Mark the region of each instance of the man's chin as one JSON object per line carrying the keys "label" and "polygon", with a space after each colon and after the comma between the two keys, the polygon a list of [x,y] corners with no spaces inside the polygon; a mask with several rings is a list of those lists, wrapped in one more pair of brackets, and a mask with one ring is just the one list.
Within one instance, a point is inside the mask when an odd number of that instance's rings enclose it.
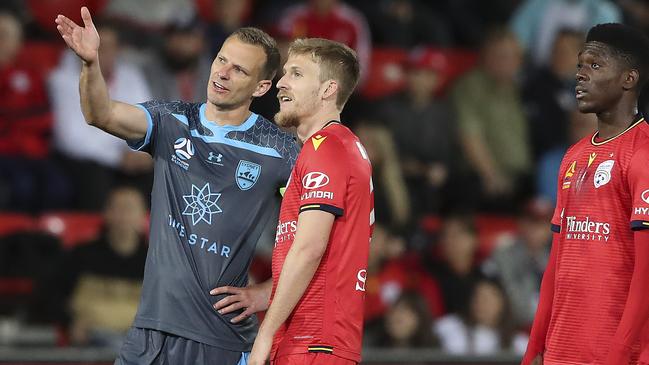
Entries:
{"label": "man's chin", "polygon": [[299,119],[297,115],[298,114],[286,112],[281,111],[276,114],[275,113],[274,119],[277,125],[287,128],[293,127],[297,127],[299,124]]}

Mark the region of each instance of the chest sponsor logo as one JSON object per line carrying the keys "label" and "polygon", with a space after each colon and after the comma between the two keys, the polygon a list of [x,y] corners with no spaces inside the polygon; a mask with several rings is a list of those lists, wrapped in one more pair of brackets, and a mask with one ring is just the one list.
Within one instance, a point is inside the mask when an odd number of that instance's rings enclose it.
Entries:
{"label": "chest sponsor logo", "polygon": [[275,246],[280,243],[284,243],[285,242],[294,240],[295,235],[297,228],[297,220],[293,220],[287,222],[279,221],[276,232]]}
{"label": "chest sponsor logo", "polygon": [[203,237],[188,231],[180,220],[176,220],[172,215],[168,215],[169,223],[169,227],[175,230],[176,233],[182,242],[196,249],[200,249],[202,253],[204,253],[228,258],[232,248],[229,245],[219,242],[214,241],[207,237]]}
{"label": "chest sponsor logo", "polygon": [[305,189],[311,190],[319,188],[326,186],[329,182],[329,177],[325,174],[321,172],[310,172],[304,176],[302,182]]}
{"label": "chest sponsor logo", "polygon": [[217,153],[212,151],[210,151],[207,159],[206,162],[208,162],[208,163],[220,166],[224,166],[222,162],[223,158],[223,156],[221,153]]}
{"label": "chest sponsor logo", "polygon": [[608,160],[599,164],[593,178],[595,188],[599,188],[609,183],[611,179],[611,172],[614,166],[615,162],[614,160]]}
{"label": "chest sponsor logo", "polygon": [[236,170],[235,177],[237,185],[241,190],[248,190],[252,188],[257,182],[261,172],[262,166],[258,164],[244,160],[240,160]]}
{"label": "chest sponsor logo", "polygon": [[610,223],[606,222],[599,222],[591,220],[590,217],[581,218],[574,216],[566,216],[566,238],[570,240],[597,241],[601,241],[608,242],[610,235]]}
{"label": "chest sponsor logo", "polygon": [[192,225],[196,225],[202,221],[210,225],[212,224],[212,216],[222,212],[222,210],[217,204],[217,202],[221,196],[221,193],[212,192],[209,183],[207,183],[201,188],[193,184],[191,194],[183,195],[183,199],[186,205],[182,215],[191,217]]}

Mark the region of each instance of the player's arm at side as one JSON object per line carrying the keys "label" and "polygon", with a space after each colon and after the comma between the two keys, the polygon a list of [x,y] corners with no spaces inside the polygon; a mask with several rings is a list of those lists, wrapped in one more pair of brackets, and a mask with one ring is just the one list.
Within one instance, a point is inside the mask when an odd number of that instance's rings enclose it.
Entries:
{"label": "player's arm at side", "polygon": [[275,294],[269,308],[261,325],[251,353],[250,363],[262,363],[267,359],[272,343],[273,336],[290,315],[308,287],[316,271],[325,252],[335,217],[333,214],[320,210],[308,210],[299,214],[295,238],[283,264]]}
{"label": "player's arm at side", "polygon": [[649,204],[647,195],[649,190],[649,172],[646,168],[649,158],[649,149],[645,147],[637,151],[634,155],[629,166],[628,181],[633,203],[631,215],[631,227],[634,231],[634,242],[635,252],[634,267],[626,303],[622,316],[609,350],[605,365],[622,364],[628,363],[632,346],[638,339],[649,318],[649,267]]}
{"label": "player's arm at side", "polygon": [[87,123],[125,140],[135,140],[144,138],[147,132],[148,125],[147,116],[144,110],[132,105],[116,101],[110,99],[108,89],[100,70],[98,62],[83,63],[79,85],[82,112]]}
{"label": "player's arm at side", "polygon": [[541,358],[545,347],[545,342],[551,316],[554,291],[556,264],[558,251],[559,237],[560,233],[554,232],[553,239],[549,261],[545,270],[542,280],[540,291],[540,297],[526,352],[522,360],[521,365],[530,365],[543,364],[536,358]]}

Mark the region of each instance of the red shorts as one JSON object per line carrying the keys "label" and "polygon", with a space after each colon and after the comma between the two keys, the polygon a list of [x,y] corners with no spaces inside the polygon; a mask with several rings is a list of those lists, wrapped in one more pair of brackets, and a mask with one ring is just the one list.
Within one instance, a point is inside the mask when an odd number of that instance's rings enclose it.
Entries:
{"label": "red shorts", "polygon": [[271,361],[271,365],[357,365],[357,362],[333,355],[324,353],[304,353],[300,354],[294,354],[277,357],[274,361]]}

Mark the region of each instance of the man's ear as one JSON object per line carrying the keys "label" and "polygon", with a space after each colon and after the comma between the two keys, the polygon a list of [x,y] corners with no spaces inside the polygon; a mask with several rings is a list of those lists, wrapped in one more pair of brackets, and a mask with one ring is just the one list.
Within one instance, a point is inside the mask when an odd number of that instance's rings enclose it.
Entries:
{"label": "man's ear", "polygon": [[267,93],[270,89],[272,86],[272,81],[270,80],[262,80],[257,83],[257,86],[255,90],[252,95],[254,97],[260,97]]}
{"label": "man's ear", "polygon": [[338,89],[338,84],[336,80],[328,80],[325,82],[326,86],[324,90],[322,98],[327,99],[333,96],[337,93]]}
{"label": "man's ear", "polygon": [[631,69],[627,74],[623,83],[623,88],[626,90],[630,90],[636,88],[637,84],[638,84],[640,75],[639,76],[639,71],[636,69]]}

